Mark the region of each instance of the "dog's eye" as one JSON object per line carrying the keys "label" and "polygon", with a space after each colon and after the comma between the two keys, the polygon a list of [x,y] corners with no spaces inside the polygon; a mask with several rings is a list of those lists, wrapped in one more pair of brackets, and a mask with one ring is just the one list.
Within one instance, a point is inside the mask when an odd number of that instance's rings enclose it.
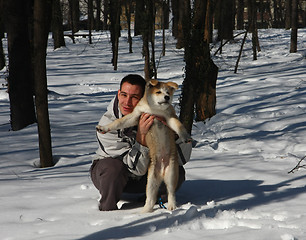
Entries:
{"label": "dog's eye", "polygon": [[155,93],[160,94],[161,94],[161,91],[158,91]]}

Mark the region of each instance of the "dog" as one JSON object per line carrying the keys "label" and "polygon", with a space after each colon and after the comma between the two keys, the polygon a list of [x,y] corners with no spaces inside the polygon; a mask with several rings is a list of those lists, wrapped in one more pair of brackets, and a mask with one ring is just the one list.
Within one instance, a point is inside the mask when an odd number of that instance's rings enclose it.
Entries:
{"label": "dog", "polygon": [[137,125],[140,117],[143,112],[162,117],[166,120],[167,126],[159,120],[154,119],[154,122],[146,136],[146,142],[149,149],[150,160],[146,190],[146,200],[142,211],[143,213],[152,212],[157,199],[158,191],[163,180],[167,188],[168,196],[168,209],[173,211],[176,207],[175,191],[177,186],[179,170],[178,155],[175,140],[175,132],[184,142],[189,142],[193,141],[183,125],[176,116],[174,108],[172,105],[173,95],[174,91],[178,89],[178,85],[173,82],[161,82],[157,80],[151,80],[146,83],[144,95],[135,107],[132,113],[126,115],[122,118],[116,120],[105,126],[96,125],[96,130],[102,133],[105,133],[112,130],[122,129]]}

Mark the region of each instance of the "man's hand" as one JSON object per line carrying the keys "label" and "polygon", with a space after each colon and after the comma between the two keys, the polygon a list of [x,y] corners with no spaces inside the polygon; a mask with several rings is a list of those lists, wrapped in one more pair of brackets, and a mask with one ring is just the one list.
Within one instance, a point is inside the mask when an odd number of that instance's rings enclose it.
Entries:
{"label": "man's hand", "polygon": [[140,117],[138,125],[137,135],[136,136],[136,141],[140,143],[142,145],[147,146],[146,144],[145,137],[148,132],[154,121],[155,116],[147,113],[143,113]]}

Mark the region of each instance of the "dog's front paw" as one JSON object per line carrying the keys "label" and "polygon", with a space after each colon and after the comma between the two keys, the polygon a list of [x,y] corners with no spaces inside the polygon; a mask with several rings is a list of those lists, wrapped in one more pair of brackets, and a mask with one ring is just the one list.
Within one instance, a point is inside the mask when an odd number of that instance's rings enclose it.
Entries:
{"label": "dog's front paw", "polygon": [[109,129],[104,126],[97,125],[96,128],[96,130],[100,133],[104,134],[110,131]]}

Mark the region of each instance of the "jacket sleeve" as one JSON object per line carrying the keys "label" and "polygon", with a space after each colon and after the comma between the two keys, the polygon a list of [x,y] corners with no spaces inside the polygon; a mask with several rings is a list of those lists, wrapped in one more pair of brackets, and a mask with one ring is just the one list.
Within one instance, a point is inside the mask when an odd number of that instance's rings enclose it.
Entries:
{"label": "jacket sleeve", "polygon": [[192,149],[192,143],[186,143],[181,140],[182,139],[178,139],[177,138],[176,143],[179,159],[179,163],[181,166],[185,164],[190,160]]}
{"label": "jacket sleeve", "polygon": [[[149,158],[149,149],[135,141],[135,138],[126,136],[121,130],[114,130],[116,131],[111,131],[105,134],[100,134],[102,133],[97,132],[97,138],[99,145],[99,147],[96,153],[100,158],[107,157],[120,158],[127,166],[130,172],[137,176],[143,176],[147,171],[150,159]],[[100,125],[104,125],[111,121],[105,116],[103,116],[99,123]]]}

